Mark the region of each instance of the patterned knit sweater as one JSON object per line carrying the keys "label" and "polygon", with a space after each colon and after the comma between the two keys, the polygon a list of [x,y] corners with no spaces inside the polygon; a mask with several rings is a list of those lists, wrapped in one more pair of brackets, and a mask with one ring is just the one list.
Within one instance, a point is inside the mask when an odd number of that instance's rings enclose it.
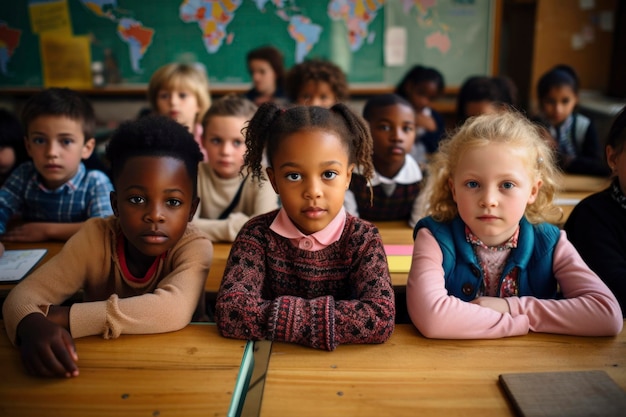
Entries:
{"label": "patterned knit sweater", "polygon": [[216,320],[222,336],[244,339],[292,342],[320,349],[333,350],[341,343],[382,343],[390,337],[394,328],[395,310],[394,297],[386,257],[378,229],[369,223],[348,214],[342,235],[338,241],[319,251],[308,251],[297,248],[287,239],[268,229],[279,211],[274,211],[251,219],[243,228],[233,244],[217,299]]}

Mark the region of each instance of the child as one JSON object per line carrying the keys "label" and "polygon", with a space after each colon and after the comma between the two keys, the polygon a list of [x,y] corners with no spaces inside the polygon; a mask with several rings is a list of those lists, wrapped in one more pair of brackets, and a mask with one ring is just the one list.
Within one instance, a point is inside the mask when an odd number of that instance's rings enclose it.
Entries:
{"label": "child", "polygon": [[209,83],[205,73],[199,68],[189,64],[179,63],[170,63],[159,68],[153,73],[148,86],[148,98],[152,109],[154,113],[169,117],[184,125],[192,133],[202,152],[205,162],[208,156],[202,145],[202,127],[201,122],[204,115],[211,105],[211,98],[209,92]]}
{"label": "child", "polygon": [[367,179],[374,173],[371,161],[372,143],[366,124],[343,104],[338,104],[329,109],[312,106],[299,106],[284,110],[272,103],[266,103],[259,108],[247,128],[245,164],[253,178],[261,179],[263,153],[266,148],[269,166],[267,173],[274,189],[281,199],[282,209],[252,218],[243,228],[233,243],[217,298],[216,321],[222,335],[232,338],[292,342],[320,349],[331,350],[344,343],[381,343],[389,338],[394,328],[395,306],[386,257],[378,230],[371,224],[345,213],[342,206],[353,170],[357,165]]}
{"label": "child", "polygon": [[594,124],[589,118],[575,111],[578,100],[578,94],[579,84],[577,75],[573,69],[566,65],[558,65],[547,72],[538,80],[537,92],[541,113],[539,117],[547,128],[554,140],[558,155],[559,164],[564,171],[569,173],[602,176],[610,175],[608,168],[601,158],[601,149]]}
{"label": "child", "polygon": [[[396,94],[386,94],[373,97],[365,105],[363,115],[369,124],[370,131],[373,138],[373,163],[375,172],[371,182],[357,172],[353,175],[349,191],[347,191],[344,205],[349,213],[370,221],[393,220],[405,220],[412,228],[419,219],[417,215],[417,198],[421,188],[422,174],[421,169],[409,152],[413,146],[415,138],[415,113],[411,103]],[[373,200],[371,197],[373,187]]]}
{"label": "child", "polygon": [[608,164],[611,169],[613,179],[611,185],[605,190],[597,193],[581,201],[573,210],[564,226],[570,240],[577,249],[586,263],[594,270],[613,292],[620,303],[623,315],[626,313],[626,106],[618,115],[614,121],[607,139],[606,152]]}
{"label": "child", "polygon": [[329,108],[336,103],[348,101],[349,96],[348,84],[345,74],[338,66],[331,62],[320,60],[309,60],[296,65],[292,67],[287,76],[286,86],[288,98],[293,102],[299,105],[319,106]]}
{"label": "child", "polygon": [[247,65],[253,84],[253,88],[248,91],[245,95],[248,99],[259,105],[267,101],[274,101],[284,98],[283,84],[284,86],[285,73],[282,54],[279,50],[272,46],[265,46],[254,49],[247,54]]}
{"label": "child", "polygon": [[246,98],[229,95],[215,101],[205,116],[203,123],[204,129],[203,145],[209,155],[209,162],[199,164],[198,183],[200,203],[193,221],[196,226],[209,235],[213,241],[225,241],[232,242],[243,225],[252,217],[278,208],[277,196],[272,188],[250,178],[241,176],[240,171],[243,165],[246,148],[242,130],[255,113],[257,106]]}
{"label": "child", "polygon": [[502,77],[472,76],[465,80],[460,89],[457,98],[457,125],[461,125],[470,117],[486,114],[492,114],[508,108],[513,108],[516,104],[516,87],[510,79]]}
{"label": "child", "polygon": [[[61,252],[22,281],[11,291],[3,306],[3,316],[9,339],[20,348],[25,369],[33,375],[66,377],[78,376],[77,355],[72,338],[101,334],[105,339],[116,338],[121,334],[143,334],[175,331],[187,325],[202,294],[212,257],[212,245],[208,237],[189,224],[197,206],[196,184],[197,168],[201,153],[191,134],[181,125],[165,117],[148,116],[140,120],[122,123],[112,137],[105,154],[110,161],[115,189],[110,196],[115,215],[105,219],[92,219],[66,243]],[[66,307],[60,303],[82,288],[85,302]]]}
{"label": "child", "polygon": [[28,160],[28,156],[24,142],[24,133],[20,121],[14,114],[9,111],[4,109],[0,109],[0,186],[2,186],[6,180],[17,166]]}
{"label": "child", "polygon": [[525,334],[529,331],[592,336],[616,335],[622,330],[623,322],[619,304],[609,289],[587,266],[566,237],[557,227],[543,221],[544,215],[552,210],[558,172],[549,145],[543,140],[538,128],[523,116],[514,112],[502,112],[469,119],[452,138],[442,143],[433,163],[431,174],[430,216],[419,221],[414,232],[415,240],[413,258],[407,284],[407,308],[412,321],[424,336],[432,338],[495,338]]}
{"label": "child", "polygon": [[[92,154],[95,145],[94,132],[95,118],[92,106],[82,94],[66,88],[50,88],[37,93],[26,102],[22,114],[22,125],[26,128],[25,146],[32,161],[25,162],[15,169],[0,190],[0,233],[3,239],[9,241],[23,241],[66,240],[76,232],[89,217],[107,217],[112,214],[108,195],[113,188],[106,174],[96,170],[87,170],[82,162]],[[19,222],[8,224],[16,215],[20,216]]]}
{"label": "child", "polygon": [[437,151],[439,143],[445,133],[445,123],[443,117],[436,111],[430,107],[432,102],[441,95],[445,87],[443,76],[437,69],[416,65],[406,74],[396,88],[395,93],[409,101],[415,109],[415,117],[416,133],[411,155],[420,163],[427,163],[427,157]]}

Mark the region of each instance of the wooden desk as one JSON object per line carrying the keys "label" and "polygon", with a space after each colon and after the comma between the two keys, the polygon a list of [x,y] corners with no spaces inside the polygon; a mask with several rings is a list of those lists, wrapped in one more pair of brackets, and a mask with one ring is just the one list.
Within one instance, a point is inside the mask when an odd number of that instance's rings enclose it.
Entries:
{"label": "wooden desk", "polygon": [[225,269],[227,261],[232,245],[231,243],[226,243],[223,242],[219,243],[213,243],[213,248],[214,250],[212,263],[209,272],[207,280],[205,284],[205,292],[213,294],[217,294]]}
{"label": "wooden desk", "polygon": [[615,338],[591,338],[538,334],[493,340],[433,340],[422,337],[412,325],[398,325],[390,340],[383,345],[341,345],[333,352],[320,351],[292,344],[273,342],[266,376],[260,416],[314,416],[331,415],[360,416],[514,416],[514,412],[498,382],[498,375],[503,373],[581,370],[605,370],[622,388],[626,389],[626,331]]}
{"label": "wooden desk", "polygon": [[[6,250],[15,250],[38,249],[47,249],[47,253],[37,264],[32,270],[35,270],[53,257],[62,249],[64,242],[56,241],[49,241],[47,242],[31,242],[27,243],[23,242],[2,242]],[[6,297],[7,293],[17,284],[13,283],[0,283],[0,298]]]}
{"label": "wooden desk", "polygon": [[[232,412],[231,398],[235,389],[245,349],[247,355],[251,355],[251,342],[222,338],[214,325],[190,325],[177,332],[152,335],[124,335],[117,339],[107,341],[97,336],[75,339],[79,358],[80,376],[69,379],[51,379],[31,377],[24,372],[19,356],[19,350],[11,346],[1,323],[0,334],[0,362],[3,370],[0,382],[0,415],[13,416],[169,416],[224,416]],[[240,381],[247,376],[242,373]]]}
{"label": "wooden desk", "polygon": [[575,191],[592,192],[596,192],[607,188],[611,181],[609,178],[582,175],[568,174],[564,174],[562,180],[561,186],[564,192],[577,192]]}

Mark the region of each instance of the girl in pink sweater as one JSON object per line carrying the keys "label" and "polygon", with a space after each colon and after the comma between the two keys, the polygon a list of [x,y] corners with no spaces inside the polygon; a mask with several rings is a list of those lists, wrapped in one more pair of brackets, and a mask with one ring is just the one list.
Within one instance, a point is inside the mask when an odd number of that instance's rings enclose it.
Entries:
{"label": "girl in pink sweater", "polygon": [[567,238],[565,232],[544,221],[546,217],[558,210],[552,205],[558,172],[552,153],[536,127],[521,115],[513,112],[497,113],[469,119],[452,138],[443,142],[432,164],[426,190],[429,196],[428,216],[419,221],[414,232],[415,240],[412,263],[407,285],[407,306],[411,320],[425,337],[462,339],[493,338],[526,334],[530,331],[593,336],[617,335],[623,327],[621,310],[614,296],[597,275],[588,268]]}

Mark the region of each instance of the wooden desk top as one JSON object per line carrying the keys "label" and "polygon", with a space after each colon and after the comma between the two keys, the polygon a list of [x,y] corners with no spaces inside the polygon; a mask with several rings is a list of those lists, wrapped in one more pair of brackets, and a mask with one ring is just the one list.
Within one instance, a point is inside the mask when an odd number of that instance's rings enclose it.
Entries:
{"label": "wooden desk top", "polygon": [[383,345],[341,345],[333,352],[320,351],[292,344],[273,342],[266,376],[260,416],[317,416],[326,415],[365,416],[457,416],[461,415],[482,416],[514,416],[514,411],[497,382],[501,373],[582,370],[605,370],[622,388],[626,389],[626,331],[615,338],[574,337],[544,334],[530,334],[525,336],[492,340],[433,340],[422,337],[412,325],[397,325],[392,338]]}
{"label": "wooden desk top", "polygon": [[9,343],[3,325],[0,321],[0,361],[3,371],[0,380],[0,414],[10,416],[169,416],[226,416],[238,376],[246,341],[222,338],[214,325],[190,325],[177,332],[152,335],[124,335],[117,339],[107,341],[97,336],[75,339],[79,360],[80,376],[69,379],[50,379],[33,377],[26,374],[21,363],[18,350]]}
{"label": "wooden desk top", "polygon": [[564,174],[562,180],[562,185],[563,191],[568,192],[572,191],[595,192],[600,191],[608,187],[611,181],[608,177],[601,177],[582,175],[568,174]]}

